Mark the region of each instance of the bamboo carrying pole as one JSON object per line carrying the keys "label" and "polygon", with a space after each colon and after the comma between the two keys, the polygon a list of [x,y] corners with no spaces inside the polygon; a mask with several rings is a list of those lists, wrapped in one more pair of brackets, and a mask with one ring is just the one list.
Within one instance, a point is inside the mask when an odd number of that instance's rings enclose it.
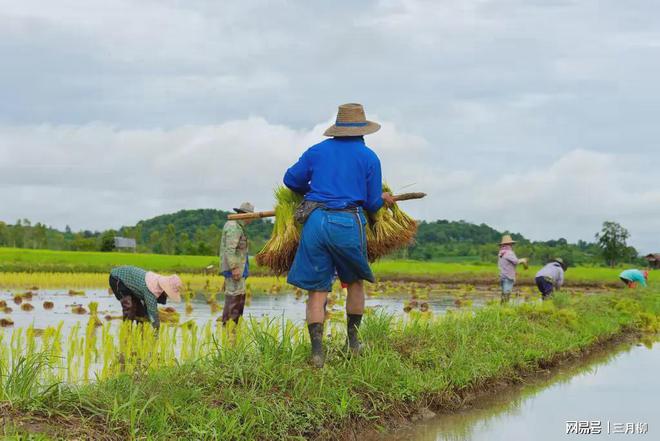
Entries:
{"label": "bamboo carrying pole", "polygon": [[[242,213],[232,214],[228,215],[228,220],[236,220],[257,219],[275,216],[275,210],[270,210],[268,211],[257,212],[251,213]],[[394,200],[398,202],[403,201],[425,198],[426,193],[420,192],[413,192],[411,193],[405,193],[393,196]]]}

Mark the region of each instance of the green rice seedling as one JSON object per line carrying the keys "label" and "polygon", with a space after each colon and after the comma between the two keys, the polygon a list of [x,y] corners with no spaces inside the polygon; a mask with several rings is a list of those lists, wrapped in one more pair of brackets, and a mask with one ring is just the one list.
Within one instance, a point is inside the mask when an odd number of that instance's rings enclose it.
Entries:
{"label": "green rice seedling", "polygon": [[54,307],[54,303],[51,301],[44,301],[42,305],[45,310],[52,310]]}
{"label": "green rice seedling", "polygon": [[98,302],[90,302],[88,305],[89,308],[90,318],[89,322],[93,324],[94,327],[102,326],[102,322],[101,321],[98,317],[98,309],[99,305]]}
{"label": "green rice seedling", "polygon": [[20,305],[23,301],[23,299],[21,295],[20,294],[16,294],[13,296],[13,300],[16,305]]}
{"label": "green rice seedling", "polygon": [[20,296],[25,300],[32,300],[33,296],[33,293],[30,291],[28,291],[24,293]]}
{"label": "green rice seedling", "polygon": [[[390,253],[402,247],[409,245],[413,241],[417,231],[417,222],[399,208],[396,203],[389,207],[384,206],[376,212],[373,216],[369,216],[369,229],[371,233],[367,232],[367,247],[369,260],[373,262]],[[383,183],[383,191],[390,191],[389,187]]]}
{"label": "green rice seedling", "polygon": [[24,311],[29,312],[33,310],[34,310],[34,306],[32,304],[28,303],[23,303],[21,306],[21,310]]}
{"label": "green rice seedling", "polygon": [[302,228],[294,219],[294,214],[297,207],[303,200],[302,196],[285,187],[281,186],[275,190],[276,205],[275,210],[276,214],[275,221],[271,237],[260,252],[256,256],[257,263],[262,266],[270,267],[277,275],[282,274],[288,271],[294,259],[300,238],[300,233]]}
{"label": "green rice seedling", "polygon": [[71,289],[68,291],[68,295],[71,296],[83,296],[85,295],[85,291],[83,290],[77,290]]}
{"label": "green rice seedling", "polygon": [[0,319],[0,327],[10,327],[14,325],[14,323],[12,319],[7,317]]}
{"label": "green rice seedling", "polygon": [[166,307],[162,308],[159,308],[159,317],[161,322],[168,323],[178,323],[180,319],[180,315],[175,308],[171,307]]}
{"label": "green rice seedling", "polygon": [[2,309],[5,314],[11,314],[13,311],[14,310],[10,307],[6,307]]}
{"label": "green rice seedling", "polygon": [[185,310],[186,314],[190,315],[193,311],[192,301],[193,297],[193,291],[188,287],[191,285],[187,284],[188,288],[183,293],[184,300],[185,306]]}
{"label": "green rice seedling", "polygon": [[2,309],[6,307],[7,307],[7,305],[6,301],[2,300],[0,300],[0,309]]}

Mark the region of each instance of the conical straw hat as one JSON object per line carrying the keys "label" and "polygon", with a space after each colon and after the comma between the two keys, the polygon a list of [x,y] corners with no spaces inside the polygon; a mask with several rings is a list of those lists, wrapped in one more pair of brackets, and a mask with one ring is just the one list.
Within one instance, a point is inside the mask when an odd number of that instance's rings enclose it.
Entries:
{"label": "conical straw hat", "polygon": [[380,124],[367,120],[365,114],[363,106],[357,103],[347,103],[339,106],[335,124],[328,128],[323,135],[328,136],[339,137],[360,136],[370,134],[380,130]]}
{"label": "conical straw hat", "polygon": [[504,235],[501,240],[500,245],[514,244],[517,242],[515,241],[514,241],[510,235]]}

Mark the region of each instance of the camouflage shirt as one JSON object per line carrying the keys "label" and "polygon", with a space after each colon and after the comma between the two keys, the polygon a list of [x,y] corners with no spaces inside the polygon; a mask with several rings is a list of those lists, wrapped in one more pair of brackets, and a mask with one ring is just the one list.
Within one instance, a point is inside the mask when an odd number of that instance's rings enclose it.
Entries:
{"label": "camouflage shirt", "polygon": [[112,269],[110,275],[116,277],[125,285],[126,285],[137,298],[144,303],[149,318],[154,328],[159,328],[160,323],[156,296],[148,289],[146,282],[146,271],[140,268],[133,266],[120,266]]}
{"label": "camouflage shirt", "polygon": [[220,272],[230,271],[234,268],[239,268],[243,271],[245,266],[248,254],[248,239],[243,225],[241,221],[227,221],[223,228],[220,250]]}

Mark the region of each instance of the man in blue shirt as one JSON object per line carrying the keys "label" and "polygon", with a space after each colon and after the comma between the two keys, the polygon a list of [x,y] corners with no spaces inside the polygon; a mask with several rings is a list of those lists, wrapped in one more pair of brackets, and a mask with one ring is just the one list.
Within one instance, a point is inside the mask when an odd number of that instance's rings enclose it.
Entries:
{"label": "man in blue shirt", "polygon": [[383,193],[380,161],[375,153],[365,145],[363,135],[374,133],[380,128],[379,124],[366,120],[363,106],[352,103],[340,106],[335,124],[326,130],[324,135],[333,137],[308,149],[293,166],[288,169],[284,177],[284,184],[293,191],[304,195],[304,203],[313,208],[304,225],[299,246],[287,279],[288,283],[309,291],[306,315],[312,346],[312,364],[317,367],[322,367],[325,359],[322,340],[327,294],[332,288],[335,271],[342,282],[348,284],[346,300],[348,345],[353,354],[359,352],[358,330],[363,315],[365,299],[363,280],[375,281],[367,260],[365,211],[374,213],[382,207],[384,203],[391,204],[395,201],[390,193]]}

